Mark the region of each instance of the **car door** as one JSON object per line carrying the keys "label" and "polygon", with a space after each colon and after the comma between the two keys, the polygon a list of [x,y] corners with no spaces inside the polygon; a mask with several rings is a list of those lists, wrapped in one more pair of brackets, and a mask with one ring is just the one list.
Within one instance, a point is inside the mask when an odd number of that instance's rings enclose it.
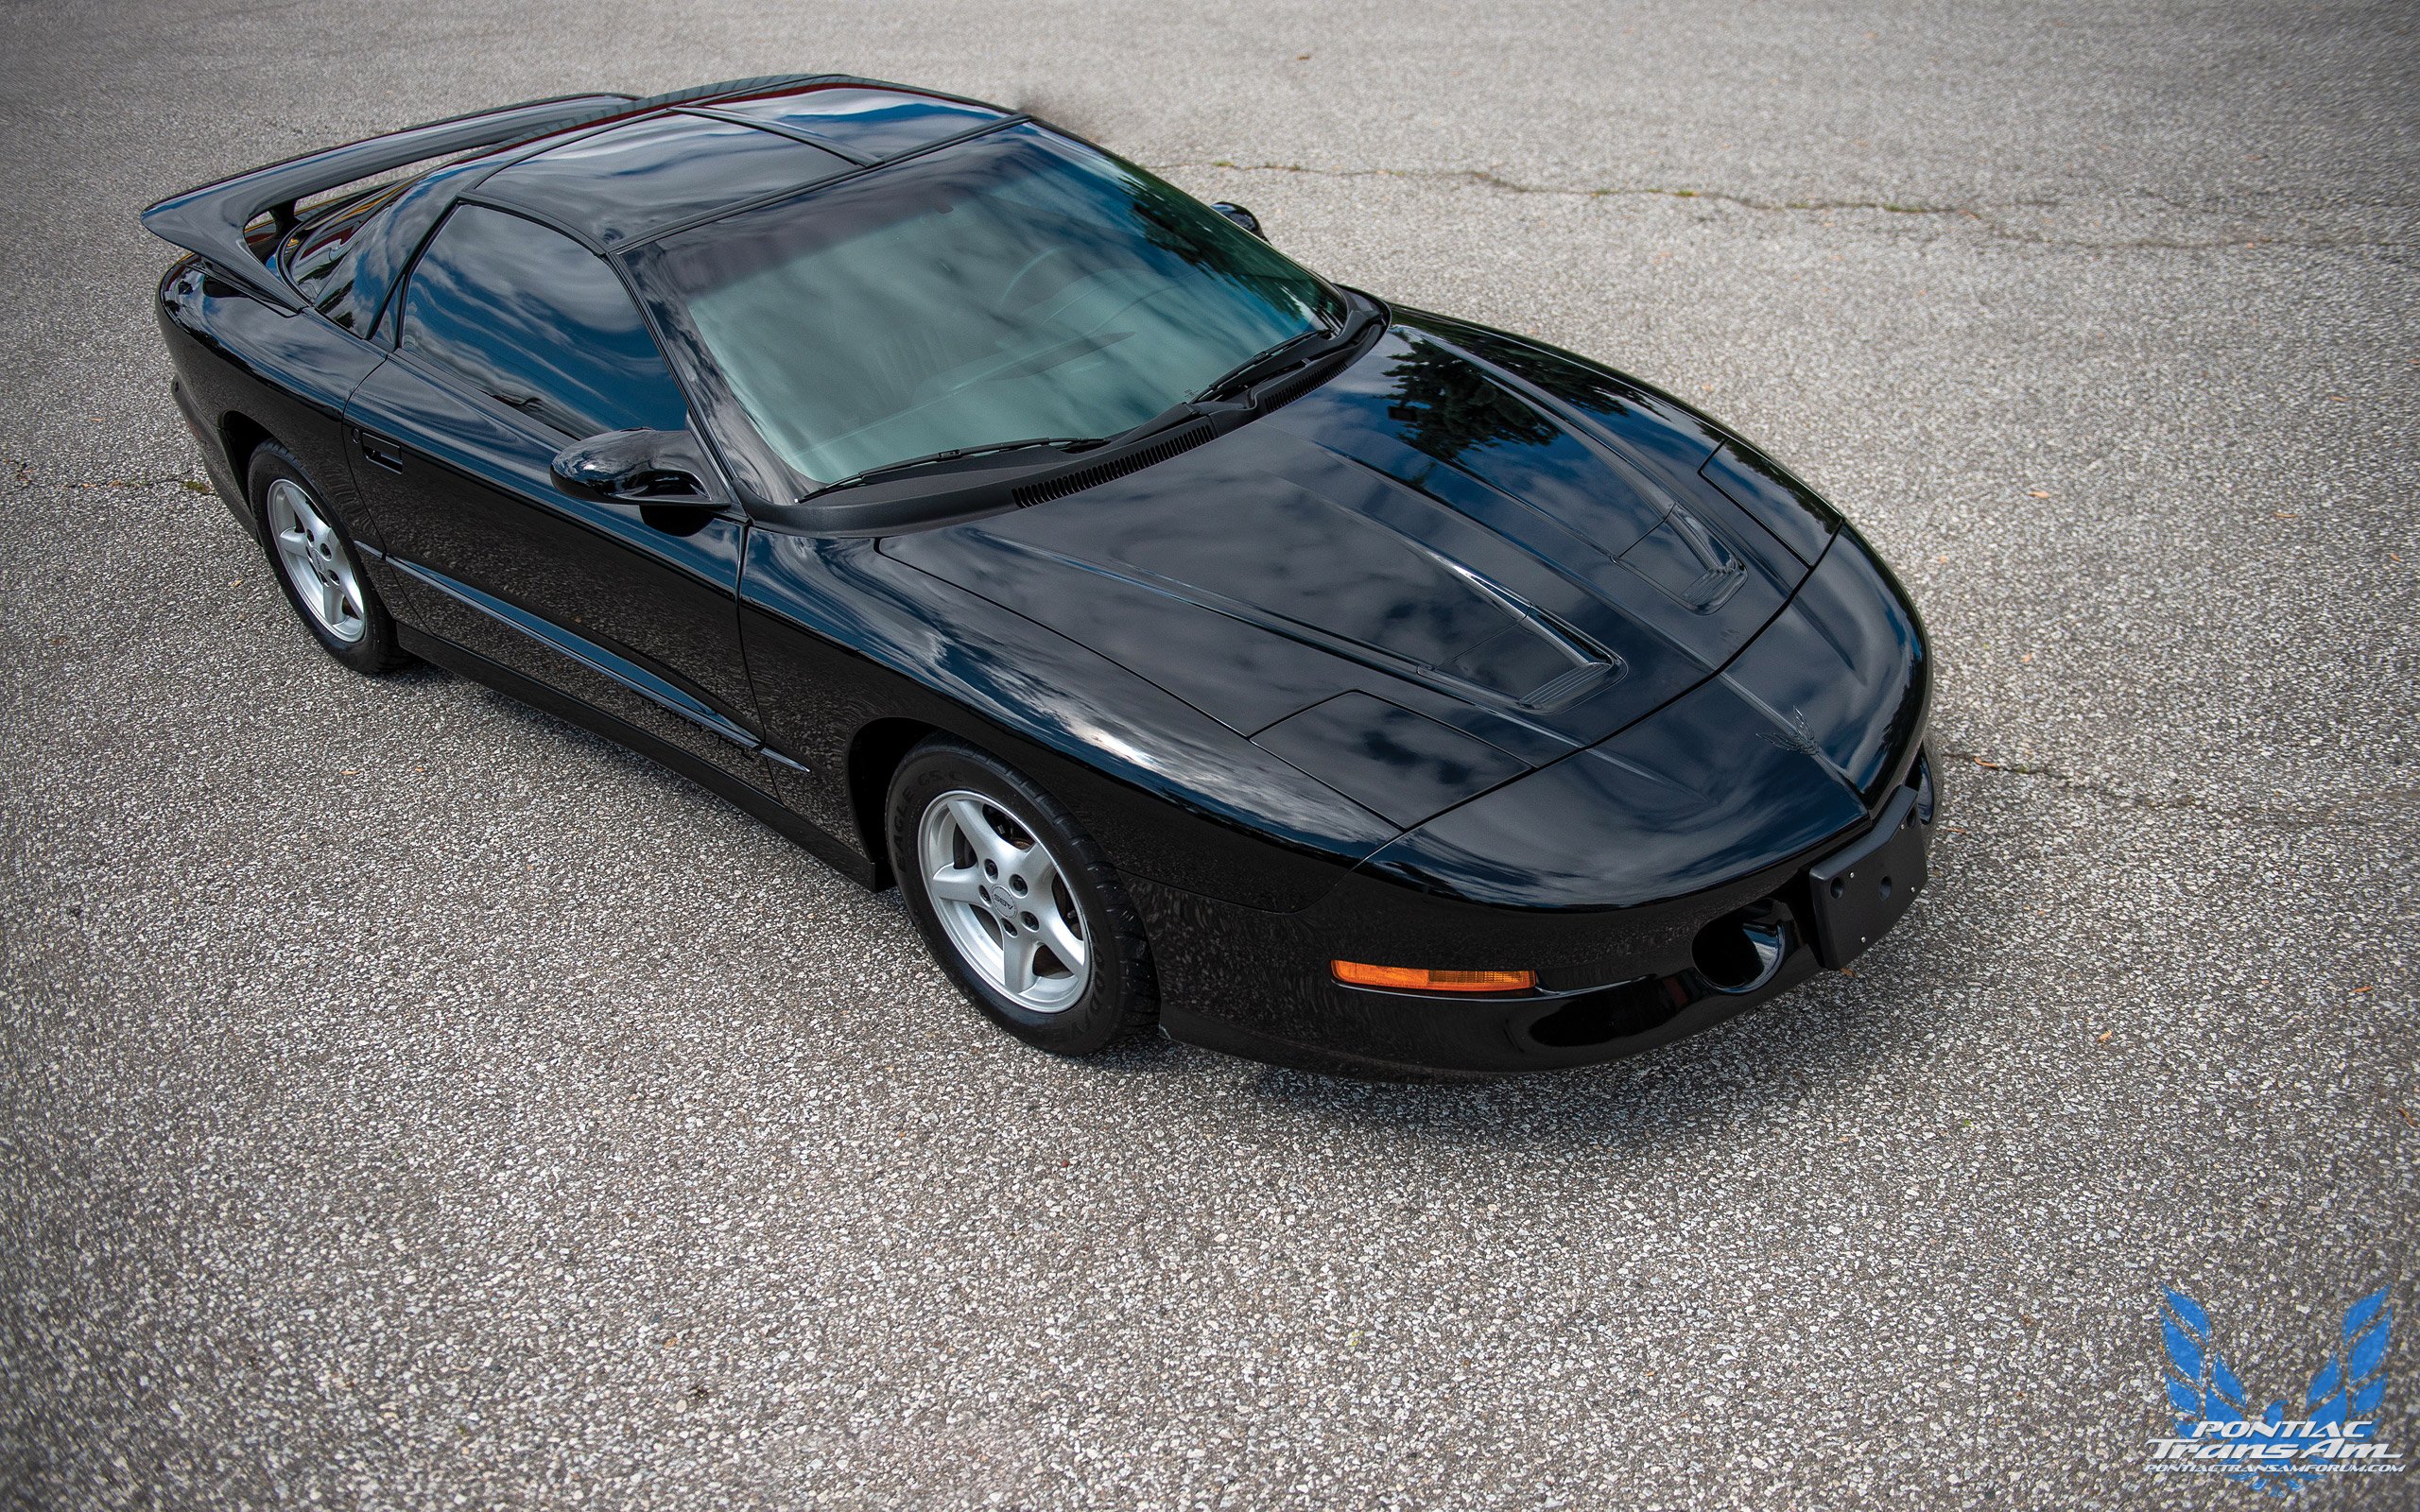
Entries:
{"label": "car door", "polygon": [[413,580],[424,629],[617,718],[762,789],[769,789],[755,746],[756,720],[737,632],[736,593],[748,523],[740,508],[648,507],[566,491],[550,472],[554,455],[572,441],[620,429],[680,429],[689,424],[685,403],[620,278],[602,259],[560,232],[505,211],[467,204],[454,208],[412,269],[403,293],[396,352],[355,389],[346,411],[354,473],[385,530],[389,561]]}

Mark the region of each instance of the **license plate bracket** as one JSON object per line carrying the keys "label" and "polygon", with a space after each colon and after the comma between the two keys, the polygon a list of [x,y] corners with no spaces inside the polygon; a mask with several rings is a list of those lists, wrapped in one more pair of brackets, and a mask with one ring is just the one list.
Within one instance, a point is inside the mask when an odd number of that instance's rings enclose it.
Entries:
{"label": "license plate bracket", "polygon": [[1813,946],[1824,966],[1836,970],[1848,964],[1903,917],[1927,883],[1930,823],[1916,814],[1916,790],[1902,787],[1866,836],[1809,868],[1807,874],[1814,911]]}

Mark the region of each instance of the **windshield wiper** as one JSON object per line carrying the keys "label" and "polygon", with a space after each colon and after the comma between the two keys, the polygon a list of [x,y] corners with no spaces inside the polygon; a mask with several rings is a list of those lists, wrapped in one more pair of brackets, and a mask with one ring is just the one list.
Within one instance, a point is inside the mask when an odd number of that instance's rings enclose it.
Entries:
{"label": "windshield wiper", "polygon": [[1282,367],[1292,366],[1293,362],[1286,361],[1297,347],[1317,337],[1336,335],[1333,331],[1314,328],[1280,342],[1246,359],[1194,393],[1189,402],[1196,404],[1216,402],[1250,387]]}
{"label": "windshield wiper", "polygon": [[[1111,436],[1070,444],[1070,451],[1087,451],[1110,445],[1129,445],[1201,417],[1208,407],[1286,371],[1306,367],[1354,344],[1378,318],[1375,309],[1358,311],[1340,327],[1317,329],[1300,334],[1252,356],[1192,395],[1145,421]],[[1295,350],[1302,343],[1322,337],[1327,338],[1319,351],[1298,355]]]}
{"label": "windshield wiper", "polygon": [[[1379,317],[1375,309],[1357,310],[1340,326],[1317,329],[1286,340],[1249,359],[1196,393],[1192,404],[1215,403],[1237,395],[1279,374],[1310,364],[1353,346]],[[1318,341],[1316,350],[1298,352],[1303,343]]]}
{"label": "windshield wiper", "polygon": [[946,462],[967,457],[1044,447],[1068,447],[1098,444],[1099,438],[1046,437],[1035,438],[954,448],[877,465],[823,486],[806,497],[812,497],[839,489],[858,485],[879,476],[922,466]]}
{"label": "windshield wiper", "polygon": [[[949,449],[875,466],[827,484],[804,496],[812,498],[902,471],[970,457],[1028,449],[1063,448],[1070,454],[1132,443],[1199,417],[1207,406],[1248,389],[1279,373],[1313,363],[1355,343],[1378,316],[1374,309],[1359,310],[1340,326],[1314,328],[1280,342],[1246,359],[1191,395],[1144,421],[1110,436],[1034,438]],[[1316,340],[1320,348],[1304,354],[1296,350]],[[1121,339],[1127,333],[1116,333],[1110,339]]]}

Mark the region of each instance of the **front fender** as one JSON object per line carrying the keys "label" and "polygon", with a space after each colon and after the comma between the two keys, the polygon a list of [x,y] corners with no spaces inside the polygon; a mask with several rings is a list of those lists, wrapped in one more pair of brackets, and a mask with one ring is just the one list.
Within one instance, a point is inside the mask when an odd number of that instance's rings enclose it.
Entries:
{"label": "front fender", "polygon": [[797,784],[801,808],[834,834],[861,833],[847,777],[855,733],[882,719],[908,718],[964,737],[1022,768],[1066,804],[1121,871],[1255,908],[1292,911],[1323,897],[1353,866],[1401,831],[1093,650],[874,550],[873,541],[813,538],[760,528],[752,532],[741,584],[743,636],[769,742],[809,769]]}

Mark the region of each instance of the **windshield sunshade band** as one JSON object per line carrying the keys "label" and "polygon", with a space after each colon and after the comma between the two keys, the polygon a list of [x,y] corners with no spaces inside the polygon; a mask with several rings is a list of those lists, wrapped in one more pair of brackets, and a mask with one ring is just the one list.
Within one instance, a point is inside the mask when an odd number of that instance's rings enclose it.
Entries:
{"label": "windshield sunshade band", "polygon": [[1039,438],[1079,446],[1117,437],[1167,414],[1271,349],[1343,327],[1344,298],[1259,239],[1142,171],[1026,122],[1003,127],[955,146],[657,239],[646,251],[647,283],[752,427],[809,491],[890,466]]}

